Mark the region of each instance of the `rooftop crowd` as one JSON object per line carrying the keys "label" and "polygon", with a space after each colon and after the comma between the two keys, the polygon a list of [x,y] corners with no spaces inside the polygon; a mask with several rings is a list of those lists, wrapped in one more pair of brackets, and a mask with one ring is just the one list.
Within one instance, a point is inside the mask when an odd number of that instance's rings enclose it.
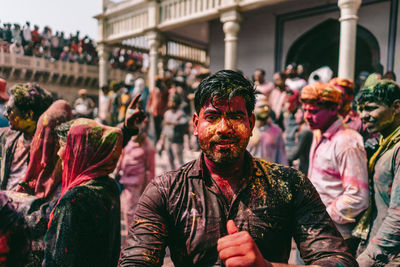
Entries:
{"label": "rooftop crowd", "polygon": [[[31,26],[30,22],[26,22],[22,27],[17,23],[3,23],[2,28],[0,25],[0,51],[19,55],[32,56],[40,58],[44,58],[50,60],[60,60],[66,62],[77,62],[81,64],[98,65],[98,57],[96,49],[96,42],[86,35],[82,37],[79,31],[74,34],[67,36],[61,31],[55,31],[46,25],[42,30],[38,25]],[[110,54],[110,64],[112,67],[131,71],[142,71],[143,63],[143,55],[131,49],[122,48],[113,48]]]}
{"label": "rooftop crowd", "polygon": [[[320,266],[400,266],[400,182],[399,169],[400,89],[393,72],[362,74],[356,82],[334,76],[327,66],[308,74],[303,65],[291,64],[283,71],[273,74],[270,82],[264,69],[256,69],[251,78],[234,71],[224,70],[213,73],[202,67],[186,63],[156,79],[154,88],[149,89],[142,77],[127,75],[125,81],[113,81],[103,87],[99,100],[101,107],[97,113],[94,102],[82,88],[75,103],[52,99],[50,93],[37,84],[27,83],[7,88],[5,80],[0,80],[0,97],[5,118],[0,134],[0,216],[0,263],[6,266],[143,266],[161,266],[168,246],[172,261],[179,266],[283,266],[287,263]],[[168,157],[169,171],[155,176],[156,153],[164,153]],[[185,148],[200,152],[196,160],[186,163],[183,157]],[[129,54],[119,49],[119,56]]]}

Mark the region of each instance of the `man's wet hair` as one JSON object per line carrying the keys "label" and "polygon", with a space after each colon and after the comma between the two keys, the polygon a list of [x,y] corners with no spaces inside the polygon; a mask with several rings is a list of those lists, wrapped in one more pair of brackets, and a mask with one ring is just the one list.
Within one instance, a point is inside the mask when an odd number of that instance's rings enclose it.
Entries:
{"label": "man's wet hair", "polygon": [[365,102],[369,102],[382,103],[390,107],[396,100],[400,100],[400,89],[399,85],[395,82],[390,80],[379,80],[370,85],[361,89],[356,97],[356,101],[357,105],[361,105],[365,103]]}
{"label": "man's wet hair", "polygon": [[255,86],[241,74],[237,72],[230,70],[221,70],[210,76],[202,81],[196,91],[194,100],[196,113],[199,114],[201,108],[205,105],[208,100],[214,100],[210,102],[212,105],[215,101],[214,97],[217,97],[217,99],[228,99],[229,101],[235,96],[240,96],[244,98],[246,102],[246,108],[249,115],[254,112],[255,102]]}
{"label": "man's wet hair", "polygon": [[53,102],[53,98],[50,92],[49,92],[36,83],[26,83],[22,84],[18,84],[12,87],[10,91],[11,94],[14,98],[14,104],[23,115],[28,114],[32,111],[33,113],[33,119],[37,121],[41,115],[41,114],[45,112],[52,103]]}

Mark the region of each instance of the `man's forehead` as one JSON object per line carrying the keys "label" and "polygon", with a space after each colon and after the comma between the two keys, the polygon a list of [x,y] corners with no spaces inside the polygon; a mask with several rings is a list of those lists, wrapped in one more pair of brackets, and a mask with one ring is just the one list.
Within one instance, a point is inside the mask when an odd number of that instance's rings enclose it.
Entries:
{"label": "man's forehead", "polygon": [[358,105],[361,107],[368,106],[388,106],[384,103],[379,101],[366,101]]}
{"label": "man's forehead", "polygon": [[316,103],[303,103],[302,105],[303,109],[307,109],[314,110],[321,109],[322,107]]}
{"label": "man's forehead", "polygon": [[221,110],[219,109],[225,110],[229,108],[231,111],[238,110],[246,110],[246,103],[245,99],[241,96],[235,96],[230,99],[228,98],[223,98],[216,96],[214,96],[211,100],[211,98],[206,101],[202,108],[204,110]]}

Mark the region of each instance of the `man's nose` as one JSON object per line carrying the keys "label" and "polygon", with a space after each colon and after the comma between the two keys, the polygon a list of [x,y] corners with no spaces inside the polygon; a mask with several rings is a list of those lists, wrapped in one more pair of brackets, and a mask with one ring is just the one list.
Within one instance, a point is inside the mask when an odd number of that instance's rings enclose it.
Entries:
{"label": "man's nose", "polygon": [[231,123],[229,119],[223,118],[222,118],[219,123],[218,125],[217,132],[219,134],[225,134],[233,132],[232,124]]}

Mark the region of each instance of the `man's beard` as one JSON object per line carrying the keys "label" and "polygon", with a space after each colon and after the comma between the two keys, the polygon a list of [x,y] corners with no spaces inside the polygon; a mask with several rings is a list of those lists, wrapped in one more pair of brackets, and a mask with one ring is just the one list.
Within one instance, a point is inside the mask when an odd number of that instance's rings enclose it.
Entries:
{"label": "man's beard", "polygon": [[237,143],[233,148],[224,149],[220,149],[216,151],[213,150],[213,148],[216,144],[212,142],[210,142],[209,146],[204,146],[204,145],[200,143],[200,146],[203,152],[209,160],[219,165],[228,165],[236,163],[240,158],[242,155],[246,150],[247,145],[249,141],[249,138],[245,139],[247,140],[242,140]]}

